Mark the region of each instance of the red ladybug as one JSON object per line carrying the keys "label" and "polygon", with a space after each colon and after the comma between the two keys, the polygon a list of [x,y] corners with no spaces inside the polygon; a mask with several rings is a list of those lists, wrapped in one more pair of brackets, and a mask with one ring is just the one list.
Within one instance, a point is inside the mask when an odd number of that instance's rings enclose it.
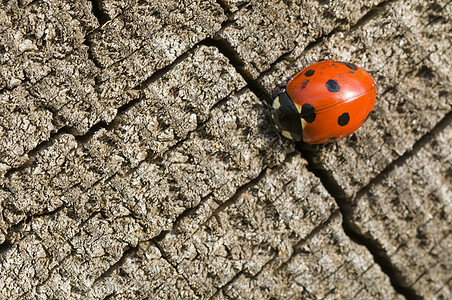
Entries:
{"label": "red ladybug", "polygon": [[358,129],[364,122],[374,106],[376,97],[376,86],[371,76],[363,69],[351,63],[330,60],[313,64],[304,69],[292,78],[287,85],[286,90],[276,97],[272,104],[272,115],[275,125],[282,135],[290,139],[315,144],[326,143],[336,141],[349,135]]}

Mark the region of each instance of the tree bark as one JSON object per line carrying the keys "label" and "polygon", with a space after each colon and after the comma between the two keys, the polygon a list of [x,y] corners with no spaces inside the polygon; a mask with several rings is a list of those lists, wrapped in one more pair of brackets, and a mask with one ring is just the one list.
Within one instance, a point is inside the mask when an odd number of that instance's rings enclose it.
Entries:
{"label": "tree bark", "polygon": [[[427,299],[452,297],[452,97],[452,3],[448,1],[303,1],[202,0],[192,1],[38,0],[9,0],[0,5],[0,298],[21,299],[198,299]],[[345,140],[325,145],[296,144],[277,135],[265,104],[277,94],[294,74],[313,62],[334,59],[355,63],[369,71],[378,86],[375,110],[363,127]]]}

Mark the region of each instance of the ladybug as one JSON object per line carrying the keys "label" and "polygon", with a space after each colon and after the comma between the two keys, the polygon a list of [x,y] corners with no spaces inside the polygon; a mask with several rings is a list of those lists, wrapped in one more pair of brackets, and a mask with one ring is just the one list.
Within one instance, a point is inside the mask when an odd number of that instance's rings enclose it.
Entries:
{"label": "ladybug", "polygon": [[308,143],[317,144],[333,142],[342,139],[357,130],[364,122],[374,107],[376,96],[376,87],[373,79],[365,70],[352,63],[330,60],[316,63],[307,67],[293,77],[288,83],[285,90],[272,101],[272,117],[276,127],[284,137],[297,141],[303,140]]}

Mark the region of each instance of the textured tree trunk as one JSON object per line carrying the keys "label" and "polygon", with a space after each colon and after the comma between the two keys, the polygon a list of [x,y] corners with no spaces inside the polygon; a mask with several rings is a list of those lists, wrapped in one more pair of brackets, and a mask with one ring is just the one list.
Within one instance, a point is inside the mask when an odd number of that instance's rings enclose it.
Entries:
{"label": "textured tree trunk", "polygon": [[[0,3],[0,299],[268,299],[452,299],[452,2],[423,0],[308,1],[200,0],[186,1],[168,0],[120,1],[112,0],[13,0]],[[275,133],[266,105],[298,70],[325,58],[352,62],[369,71],[377,85],[377,101],[372,116],[355,134],[337,143],[316,146],[288,141]]]}

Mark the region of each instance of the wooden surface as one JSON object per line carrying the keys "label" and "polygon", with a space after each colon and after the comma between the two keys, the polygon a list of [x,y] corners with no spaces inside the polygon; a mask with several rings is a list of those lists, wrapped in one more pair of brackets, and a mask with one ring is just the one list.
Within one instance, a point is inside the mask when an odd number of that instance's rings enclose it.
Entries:
{"label": "wooden surface", "polygon": [[[175,1],[58,0],[20,0],[0,3],[0,298],[21,299],[444,299],[452,299],[452,2],[423,0],[397,1],[268,1],[222,0]],[[375,111],[361,129],[345,140],[327,145],[295,144],[278,136],[272,127],[265,103],[279,92],[293,75],[311,63],[329,58],[353,62],[368,70],[378,84]]]}

